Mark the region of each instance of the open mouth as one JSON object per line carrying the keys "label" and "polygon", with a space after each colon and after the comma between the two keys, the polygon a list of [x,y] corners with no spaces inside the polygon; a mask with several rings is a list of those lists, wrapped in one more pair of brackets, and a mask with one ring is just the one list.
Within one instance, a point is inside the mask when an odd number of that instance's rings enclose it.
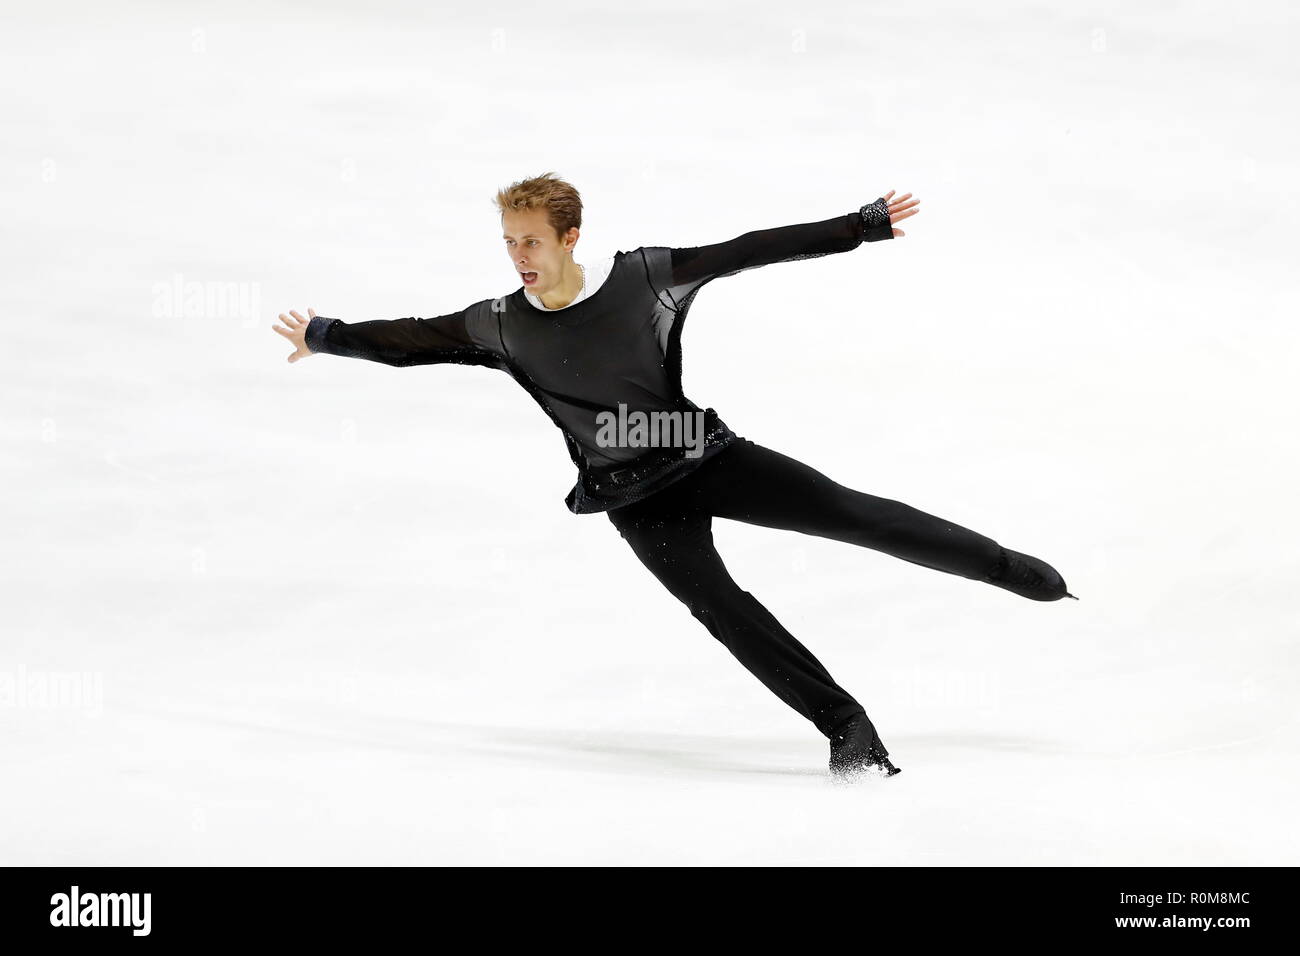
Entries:
{"label": "open mouth", "polygon": [[534,271],[521,273],[521,278],[525,286],[535,285],[538,278],[538,273]]}

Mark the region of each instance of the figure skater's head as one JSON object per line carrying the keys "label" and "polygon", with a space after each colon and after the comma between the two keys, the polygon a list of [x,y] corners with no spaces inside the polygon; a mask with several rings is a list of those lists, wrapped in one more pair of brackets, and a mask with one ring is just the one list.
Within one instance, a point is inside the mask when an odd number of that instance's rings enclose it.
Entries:
{"label": "figure skater's head", "polygon": [[578,191],[569,183],[548,172],[513,184],[497,192],[495,202],[500,212],[506,252],[527,291],[539,298],[559,288],[562,282],[578,275],[572,252],[579,237],[582,218],[582,203]]}

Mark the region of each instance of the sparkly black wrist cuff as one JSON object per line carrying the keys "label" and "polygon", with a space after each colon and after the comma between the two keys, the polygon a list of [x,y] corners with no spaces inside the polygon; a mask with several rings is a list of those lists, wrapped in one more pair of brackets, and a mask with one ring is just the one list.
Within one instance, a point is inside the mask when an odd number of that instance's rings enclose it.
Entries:
{"label": "sparkly black wrist cuff", "polygon": [[331,318],[316,316],[309,320],[305,335],[305,343],[308,349],[314,353],[327,351],[326,340],[326,335],[329,327],[335,320]]}
{"label": "sparkly black wrist cuff", "polygon": [[871,203],[861,207],[859,211],[862,227],[862,239],[867,242],[893,238],[893,231],[886,201],[882,196]]}

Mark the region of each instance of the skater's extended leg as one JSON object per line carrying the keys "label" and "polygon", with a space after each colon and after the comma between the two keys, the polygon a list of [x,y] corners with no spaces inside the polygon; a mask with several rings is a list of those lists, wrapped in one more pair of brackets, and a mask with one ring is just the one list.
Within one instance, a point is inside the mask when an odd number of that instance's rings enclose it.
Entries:
{"label": "skater's extended leg", "polygon": [[679,498],[678,505],[753,524],[805,533],[856,544],[932,569],[988,583],[1033,600],[1052,601],[1071,596],[1059,571],[1040,559],[1001,546],[991,538],[901,502],[849,489],[801,462],[741,438],[668,494]]}
{"label": "skater's extended leg", "polygon": [[700,481],[682,487],[692,505],[719,516],[757,525],[795,531],[860,545],[922,566],[981,581],[999,565],[1001,548],[995,540],[901,502],[850,489],[797,460],[741,438],[700,471]]}
{"label": "skater's extended leg", "polygon": [[832,679],[826,668],[751,595],[732,579],[714,545],[709,514],[652,507],[650,501],[609,512],[609,518],[645,566],[751,673],[828,738],[851,717],[865,713],[861,705]]}

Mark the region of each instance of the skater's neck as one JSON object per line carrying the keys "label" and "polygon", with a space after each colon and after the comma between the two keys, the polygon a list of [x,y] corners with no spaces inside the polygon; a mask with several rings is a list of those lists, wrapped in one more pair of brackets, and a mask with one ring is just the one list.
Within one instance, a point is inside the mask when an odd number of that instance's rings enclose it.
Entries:
{"label": "skater's neck", "polygon": [[583,271],[570,255],[564,261],[559,280],[554,287],[541,293],[538,298],[545,307],[552,310],[564,308],[573,302],[583,290],[584,284]]}

